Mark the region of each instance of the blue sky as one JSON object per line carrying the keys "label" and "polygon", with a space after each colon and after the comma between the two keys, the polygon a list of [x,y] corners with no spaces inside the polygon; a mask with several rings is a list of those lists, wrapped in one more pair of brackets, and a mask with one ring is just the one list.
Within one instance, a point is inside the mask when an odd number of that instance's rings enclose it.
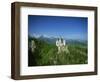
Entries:
{"label": "blue sky", "polygon": [[33,15],[29,15],[28,18],[28,34],[32,36],[38,36],[36,37],[43,35],[47,37],[62,37],[66,39],[74,39],[83,40],[87,40],[87,34],[88,30],[87,32],[88,26],[88,20],[87,18],[79,17],[72,17],[56,16],[45,16]]}

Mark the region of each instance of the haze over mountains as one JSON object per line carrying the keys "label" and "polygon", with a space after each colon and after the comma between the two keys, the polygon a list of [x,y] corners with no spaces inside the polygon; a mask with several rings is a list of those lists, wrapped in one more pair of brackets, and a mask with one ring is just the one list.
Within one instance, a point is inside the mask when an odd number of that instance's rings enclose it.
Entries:
{"label": "haze over mountains", "polygon": [[62,36],[56,37],[51,37],[44,35],[34,35],[30,36],[38,39],[41,40],[42,40],[50,44],[55,44],[57,39],[60,38],[62,38],[66,40],[66,44],[81,44],[86,45],[87,44],[87,40],[74,39],[70,39],[61,37]]}

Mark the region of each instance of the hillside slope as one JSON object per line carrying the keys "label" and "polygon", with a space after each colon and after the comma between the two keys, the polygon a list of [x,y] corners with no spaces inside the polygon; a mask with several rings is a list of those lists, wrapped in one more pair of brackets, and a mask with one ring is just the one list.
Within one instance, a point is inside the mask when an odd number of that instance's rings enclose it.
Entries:
{"label": "hillside slope", "polygon": [[63,53],[58,54],[57,52],[57,48],[55,44],[50,44],[42,40],[41,40],[34,38],[29,38],[28,42],[31,42],[29,41],[34,40],[36,45],[35,52],[31,52],[30,48],[28,51],[28,66],[39,66],[54,65],[62,65],[77,64],[85,64],[89,63],[87,61],[87,48],[86,44],[84,47],[84,45],[72,44],[67,44],[69,52],[70,53],[61,52]]}

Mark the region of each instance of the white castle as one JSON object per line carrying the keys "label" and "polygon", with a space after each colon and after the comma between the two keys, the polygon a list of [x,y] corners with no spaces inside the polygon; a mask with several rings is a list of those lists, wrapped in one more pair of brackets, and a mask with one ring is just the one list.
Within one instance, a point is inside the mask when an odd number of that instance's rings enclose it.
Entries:
{"label": "white castle", "polygon": [[62,38],[58,38],[56,41],[56,45],[58,48],[58,54],[62,52],[64,52],[69,53],[68,46],[66,45],[66,41]]}

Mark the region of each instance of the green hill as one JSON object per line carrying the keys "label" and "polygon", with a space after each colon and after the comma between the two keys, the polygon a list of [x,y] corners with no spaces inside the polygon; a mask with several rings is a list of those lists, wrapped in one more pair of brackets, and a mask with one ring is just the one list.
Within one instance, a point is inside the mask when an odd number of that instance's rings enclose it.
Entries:
{"label": "green hill", "polygon": [[68,46],[69,53],[61,52],[63,53],[58,54],[57,52],[57,48],[55,44],[50,44],[42,40],[34,38],[35,37],[29,37],[28,42],[29,43],[32,41],[30,40],[34,40],[36,45],[35,51],[33,53],[30,49],[29,47],[28,52],[28,66],[40,66],[55,65],[62,65],[77,64],[85,64],[89,63],[87,61],[88,56],[87,58],[87,45],[73,44],[67,44]]}

